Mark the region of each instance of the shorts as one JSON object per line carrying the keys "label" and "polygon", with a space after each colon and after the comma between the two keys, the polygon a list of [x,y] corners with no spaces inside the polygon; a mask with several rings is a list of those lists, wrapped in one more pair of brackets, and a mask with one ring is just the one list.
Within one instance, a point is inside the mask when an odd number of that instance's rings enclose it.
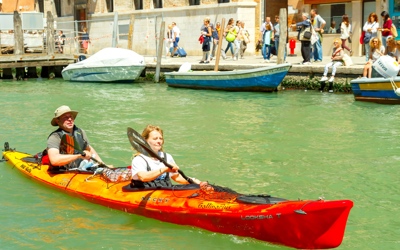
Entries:
{"label": "shorts", "polygon": [[179,37],[176,37],[174,42],[173,43],[173,47],[176,48],[178,47],[179,39]]}

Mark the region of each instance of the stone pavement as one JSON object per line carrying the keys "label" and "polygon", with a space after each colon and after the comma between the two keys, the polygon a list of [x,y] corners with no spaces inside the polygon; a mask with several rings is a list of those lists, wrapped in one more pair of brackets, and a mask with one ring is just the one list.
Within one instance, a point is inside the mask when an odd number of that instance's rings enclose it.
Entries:
{"label": "stone pavement", "polygon": [[[226,60],[220,59],[218,69],[222,71],[227,70],[231,70],[248,69],[252,68],[276,65],[277,57],[273,56],[269,63],[265,63],[260,53],[257,55],[247,55],[242,59],[235,61],[229,56]],[[167,58],[164,56],[161,62],[161,72],[177,71],[182,64],[188,62],[192,64],[192,70],[214,70],[215,60],[213,60],[208,64],[200,64],[201,56],[189,56],[181,58],[179,57]],[[321,76],[323,73],[325,64],[331,61],[329,56],[323,57],[323,62],[314,62],[310,65],[301,65],[302,59],[301,55],[289,56],[285,60],[293,65],[289,72],[291,74],[310,74],[314,73]],[[365,62],[365,56],[360,57],[352,56],[353,66],[342,66],[337,69],[337,76],[348,77],[353,77],[362,75]],[[145,56],[146,65],[148,70],[151,71],[155,70],[156,64],[156,56]]]}

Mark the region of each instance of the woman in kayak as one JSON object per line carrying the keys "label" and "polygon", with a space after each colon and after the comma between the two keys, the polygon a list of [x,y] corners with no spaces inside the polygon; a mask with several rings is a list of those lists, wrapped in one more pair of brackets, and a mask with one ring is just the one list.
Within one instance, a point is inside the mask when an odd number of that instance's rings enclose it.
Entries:
{"label": "woman in kayak", "polygon": [[[157,153],[168,163],[174,167],[170,168],[166,166],[159,160],[139,153],[135,155],[132,161],[132,184],[136,187],[159,187],[172,186],[170,179],[171,177],[176,182],[182,184],[188,184],[190,183],[178,173],[179,168],[171,155],[163,151],[164,138],[163,137],[163,131],[160,127],[152,125],[148,125],[142,133],[142,137],[147,141],[153,151]],[[200,184],[205,183],[195,178],[191,178],[195,184]]]}

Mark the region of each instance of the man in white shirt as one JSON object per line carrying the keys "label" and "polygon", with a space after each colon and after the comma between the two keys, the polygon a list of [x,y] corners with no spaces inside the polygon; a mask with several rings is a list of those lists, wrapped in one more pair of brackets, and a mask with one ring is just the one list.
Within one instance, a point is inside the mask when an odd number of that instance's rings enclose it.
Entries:
{"label": "man in white shirt", "polygon": [[173,51],[171,54],[171,57],[173,57],[178,49],[178,45],[180,38],[179,40],[180,34],[180,29],[177,27],[175,22],[172,22],[172,38],[174,50]]}

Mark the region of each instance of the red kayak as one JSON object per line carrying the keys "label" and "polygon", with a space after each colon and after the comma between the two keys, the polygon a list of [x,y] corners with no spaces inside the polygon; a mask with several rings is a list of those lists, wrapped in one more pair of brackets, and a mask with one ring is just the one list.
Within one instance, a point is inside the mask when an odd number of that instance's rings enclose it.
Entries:
{"label": "red kayak", "polygon": [[112,182],[106,175],[87,171],[66,171],[50,172],[48,165],[41,165],[32,155],[11,150],[7,143],[2,157],[11,165],[31,179],[38,181],[48,186],[54,187],[71,195],[108,207],[143,216],[177,224],[193,226],[216,232],[254,238],[260,240],[295,248],[308,249],[322,249],[338,247],[342,242],[349,213],[354,203],[349,200],[287,200],[266,195],[243,195],[227,188],[211,185],[202,188],[195,184],[183,185],[161,188],[132,188],[129,181]]}

